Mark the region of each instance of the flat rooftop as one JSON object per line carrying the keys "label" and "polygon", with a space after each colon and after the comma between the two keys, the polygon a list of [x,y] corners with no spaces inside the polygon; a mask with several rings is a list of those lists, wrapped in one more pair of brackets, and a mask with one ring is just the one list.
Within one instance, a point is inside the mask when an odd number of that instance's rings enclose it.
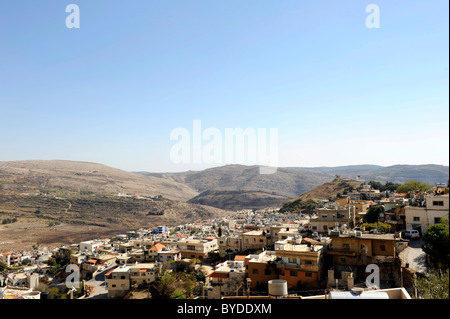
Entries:
{"label": "flat rooftop", "polygon": [[[357,237],[353,235],[347,234],[340,234],[339,237],[349,238],[353,237],[356,238],[369,239],[388,240],[394,240],[396,239],[394,235],[395,234],[373,234],[363,233],[361,237]],[[337,237],[333,237],[331,238],[335,238]]]}
{"label": "flat rooftop", "polygon": [[285,244],[281,244],[279,245],[279,249],[277,249],[277,253],[279,251],[287,251],[306,252],[317,252],[323,249],[324,245],[317,244],[309,246],[306,244],[294,244],[289,243]]}

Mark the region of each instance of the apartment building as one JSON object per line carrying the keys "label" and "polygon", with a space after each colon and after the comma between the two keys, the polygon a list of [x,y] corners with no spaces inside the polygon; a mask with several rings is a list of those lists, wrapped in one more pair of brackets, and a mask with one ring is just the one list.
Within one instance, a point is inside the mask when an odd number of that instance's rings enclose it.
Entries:
{"label": "apartment building", "polygon": [[172,261],[172,260],[176,261],[181,259],[181,255],[180,251],[176,248],[171,248],[171,246],[166,246],[160,243],[157,243],[149,249],[149,259],[154,261],[165,262]]}
{"label": "apartment building", "polygon": [[321,280],[323,268],[324,246],[319,244],[301,244],[301,239],[297,240],[293,238],[289,238],[275,243],[275,254],[281,260],[276,264],[280,272],[279,279],[286,280],[289,288],[294,288],[303,283],[316,283]]}
{"label": "apartment building", "polygon": [[215,251],[219,249],[217,239],[184,239],[177,242],[177,247],[181,254],[181,258],[196,258],[201,260],[205,258],[209,252]]}
{"label": "apartment building", "polygon": [[132,265],[129,266],[130,271],[129,273],[131,285],[139,285],[147,283],[150,283],[156,280],[156,267],[154,263],[140,263]]}
{"label": "apartment building", "polygon": [[160,263],[161,262],[178,261],[179,260],[182,258],[179,250],[175,248],[169,248],[165,247],[160,251],[158,253],[157,259]]}
{"label": "apartment building", "polygon": [[246,232],[242,234],[242,250],[244,251],[250,249],[258,249],[263,248],[268,246],[268,237],[265,232],[266,231],[258,230],[254,230],[252,231]]}
{"label": "apartment building", "polygon": [[342,225],[344,224],[351,228],[355,225],[355,215],[356,210],[354,205],[348,205],[343,207],[327,208],[321,208],[315,210],[316,218],[310,218],[310,229],[314,232],[323,233],[327,234],[329,230],[334,229],[338,225]]}
{"label": "apartment building", "polygon": [[351,198],[348,196],[344,196],[346,197],[336,198],[334,201],[335,206],[338,207],[342,207],[347,205],[350,204]]}
{"label": "apartment building", "polygon": [[236,260],[223,262],[217,265],[212,273],[208,275],[208,286],[207,295],[208,299],[220,299],[221,297],[233,294],[244,285],[245,273],[244,261]]}
{"label": "apartment building", "polygon": [[120,266],[110,271],[105,275],[105,279],[107,287],[108,293],[108,297],[111,299],[116,298],[120,298],[124,297],[126,293],[130,290],[130,267],[126,266]]}
{"label": "apartment building", "polygon": [[86,241],[80,242],[79,247],[79,251],[83,253],[87,253],[91,254],[95,252],[96,250],[96,248],[101,247],[103,244],[103,242],[99,241],[89,240],[91,241]]}
{"label": "apartment building", "polygon": [[250,286],[252,289],[261,285],[267,285],[269,280],[278,279],[279,274],[276,265],[276,258],[275,251],[266,251],[266,250],[258,254],[252,254],[245,256],[244,263],[247,278],[251,279]]}
{"label": "apartment building", "polygon": [[272,245],[276,242],[280,240],[283,240],[289,237],[292,237],[299,234],[298,228],[298,224],[285,224],[287,225],[270,226],[269,229],[270,236],[269,239],[269,244]]}
{"label": "apartment building", "polygon": [[427,231],[428,227],[439,222],[441,218],[449,219],[449,197],[448,192],[447,194],[439,195],[434,194],[425,196],[425,206],[405,206],[405,219],[407,229],[414,229],[418,230],[421,234]]}
{"label": "apartment building", "polygon": [[381,280],[397,280],[399,270],[398,257],[398,251],[407,245],[397,234],[369,234],[358,231],[352,231],[347,233],[332,237],[332,241],[327,250],[327,255],[332,256],[333,262],[333,266],[336,270],[336,274],[343,269],[351,269],[355,274],[358,267],[362,272],[368,264],[377,264],[380,268]]}
{"label": "apartment building", "polygon": [[226,254],[230,252],[238,252],[242,251],[243,243],[242,238],[243,237],[239,236],[234,235],[236,236],[220,237],[218,239],[219,253],[222,254]]}
{"label": "apartment building", "polygon": [[363,233],[359,231],[355,231],[340,235],[332,238],[331,246],[328,249],[327,254],[332,255],[334,264],[353,265],[366,265],[374,263],[393,262],[397,256],[396,243],[401,240],[400,238],[395,236],[395,234],[371,234]]}
{"label": "apartment building", "polygon": [[380,196],[381,195],[380,190],[372,188],[369,184],[364,184],[362,189],[359,190],[359,192],[363,198],[368,199],[374,199]]}

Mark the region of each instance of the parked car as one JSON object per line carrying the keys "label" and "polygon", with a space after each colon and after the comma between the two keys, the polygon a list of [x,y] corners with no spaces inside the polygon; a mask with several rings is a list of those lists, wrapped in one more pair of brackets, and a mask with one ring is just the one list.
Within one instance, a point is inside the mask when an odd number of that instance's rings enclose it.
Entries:
{"label": "parked car", "polygon": [[407,238],[412,238],[410,239],[418,238],[420,237],[420,233],[416,230],[406,230],[404,234],[404,237]]}

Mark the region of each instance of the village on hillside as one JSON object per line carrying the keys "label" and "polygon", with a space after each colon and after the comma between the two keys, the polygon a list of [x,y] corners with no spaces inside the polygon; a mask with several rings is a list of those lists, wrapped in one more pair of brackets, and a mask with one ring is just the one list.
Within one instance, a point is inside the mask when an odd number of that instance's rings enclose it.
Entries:
{"label": "village on hillside", "polygon": [[435,231],[436,225],[446,225],[448,235],[449,185],[438,184],[428,191],[414,191],[406,193],[376,189],[366,182],[359,190],[353,189],[328,199],[316,199],[314,207],[293,212],[279,207],[257,210],[243,209],[230,216],[174,226],[157,225],[153,227],[136,229],[108,238],[88,238],[84,241],[56,247],[36,244],[30,251],[0,251],[0,299],[264,299],[277,298],[300,299],[337,299],[341,298],[398,299],[435,298],[428,289],[421,289],[421,281],[426,280],[438,269],[445,269],[446,265],[422,248],[428,232]]}

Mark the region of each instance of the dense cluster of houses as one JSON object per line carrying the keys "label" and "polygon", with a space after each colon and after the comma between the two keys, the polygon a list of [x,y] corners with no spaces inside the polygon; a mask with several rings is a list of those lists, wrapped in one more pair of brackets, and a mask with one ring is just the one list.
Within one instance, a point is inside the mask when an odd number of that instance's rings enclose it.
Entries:
{"label": "dense cluster of houses", "polygon": [[[291,292],[296,293],[310,289],[333,288],[348,291],[358,286],[366,275],[364,270],[367,265],[376,264],[380,269],[380,278],[383,288],[402,287],[401,270],[404,266],[399,259],[399,253],[408,246],[408,239],[403,238],[402,231],[406,229],[414,229],[425,232],[429,226],[438,222],[440,218],[448,218],[449,206],[449,188],[439,184],[430,194],[416,194],[405,200],[404,195],[392,194],[380,200],[361,200],[350,195],[325,203],[325,207],[316,209],[312,215],[293,213],[278,214],[276,209],[256,211],[248,210],[239,211],[233,216],[202,221],[170,227],[160,226],[149,229],[143,228],[110,238],[84,241],[77,244],[34,250],[30,252],[5,252],[0,255],[0,261],[9,267],[21,265],[24,259],[28,259],[28,265],[19,272],[12,272],[0,277],[0,286],[5,294],[6,288],[23,288],[30,294],[48,270],[48,266],[42,263],[46,259],[70,255],[70,263],[78,266],[82,279],[103,271],[109,298],[122,298],[134,287],[155,281],[162,265],[170,265],[169,269],[175,269],[175,265],[182,263],[191,264],[194,259],[199,261],[198,268],[210,260],[210,252],[226,256],[225,261],[207,265],[203,291],[205,298],[222,298],[249,292],[267,291],[267,286],[275,280],[282,280]],[[381,205],[384,209],[378,220],[392,225],[392,231],[388,233],[365,230],[361,225],[368,208],[374,205]],[[370,188],[364,188],[369,197],[372,193]]]}

